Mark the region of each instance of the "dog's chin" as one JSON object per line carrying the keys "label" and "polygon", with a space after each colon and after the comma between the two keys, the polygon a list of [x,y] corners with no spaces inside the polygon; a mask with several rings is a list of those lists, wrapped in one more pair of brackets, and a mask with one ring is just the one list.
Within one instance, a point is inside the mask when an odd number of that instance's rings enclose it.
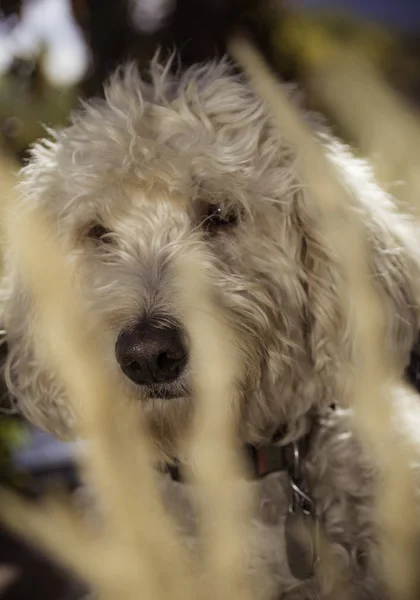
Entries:
{"label": "dog's chin", "polygon": [[194,406],[193,399],[187,385],[167,384],[162,386],[144,387],[141,392],[139,407],[147,425],[156,451],[159,462],[168,462],[178,455],[180,447],[184,442],[190,424]]}
{"label": "dog's chin", "polygon": [[142,388],[142,392],[146,399],[155,400],[163,400],[168,401],[180,399],[189,396],[189,391],[184,387],[178,385],[168,384],[166,385],[161,385],[149,386],[146,388]]}
{"label": "dog's chin", "polygon": [[151,389],[147,391],[145,395],[149,399],[175,400],[181,398],[185,397],[187,395],[185,391],[174,391],[163,388],[158,388],[154,389]]}

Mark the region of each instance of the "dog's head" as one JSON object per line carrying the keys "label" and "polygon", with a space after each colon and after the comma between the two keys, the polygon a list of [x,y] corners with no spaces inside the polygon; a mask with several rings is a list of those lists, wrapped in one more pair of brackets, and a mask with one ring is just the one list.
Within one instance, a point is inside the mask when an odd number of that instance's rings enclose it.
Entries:
{"label": "dog's head", "polygon": [[[70,127],[34,148],[32,161],[23,171],[21,209],[38,204],[45,206],[70,262],[77,268],[84,296],[103,322],[103,343],[111,369],[115,371],[122,387],[135,392],[157,435],[169,437],[181,431],[193,407],[188,334],[184,326],[177,293],[175,261],[199,244],[218,301],[237,336],[237,349],[246,364],[240,387],[242,399],[242,430],[244,438],[253,442],[270,435],[284,421],[296,428],[311,408],[335,402],[342,353],[351,351],[350,335],[343,317],[339,293],[342,272],[319,229],[307,187],[298,179],[298,158],[274,128],[263,104],[241,75],[235,75],[225,61],[190,69],[180,77],[170,75],[167,68],[153,64],[151,82],[145,84],[132,66],[116,74],[106,89],[106,99],[92,102],[74,116]],[[390,341],[405,362],[412,344],[417,324],[410,282],[415,263],[410,253],[411,225],[393,214],[392,202],[374,186],[366,169],[336,145],[332,155],[353,188],[369,233],[372,259],[389,311]],[[41,361],[32,324],[33,307],[11,256],[4,287],[4,319],[9,349],[5,373],[9,388],[28,418],[62,436],[72,430],[73,418],[57,377]]]}

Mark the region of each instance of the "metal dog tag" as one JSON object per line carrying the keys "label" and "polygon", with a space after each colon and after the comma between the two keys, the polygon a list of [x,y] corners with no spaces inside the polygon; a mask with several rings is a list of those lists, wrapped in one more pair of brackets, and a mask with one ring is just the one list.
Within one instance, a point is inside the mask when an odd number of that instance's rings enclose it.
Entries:
{"label": "metal dog tag", "polygon": [[286,554],[290,571],[295,578],[300,580],[304,580],[308,579],[314,575],[315,566],[318,561],[317,534],[316,530],[317,526],[316,519],[310,514],[305,513],[300,507],[295,512],[289,511],[286,518],[285,527]]}

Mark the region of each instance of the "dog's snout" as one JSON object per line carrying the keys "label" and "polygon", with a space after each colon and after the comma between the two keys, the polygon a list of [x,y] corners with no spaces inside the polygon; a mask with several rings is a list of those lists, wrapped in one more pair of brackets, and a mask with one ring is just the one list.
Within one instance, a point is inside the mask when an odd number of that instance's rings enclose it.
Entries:
{"label": "dog's snout", "polygon": [[137,385],[150,385],[172,381],[179,377],[187,362],[187,353],[180,329],[175,327],[164,329],[158,328],[153,325],[143,323],[132,329],[122,331],[117,340],[115,348],[116,357],[124,374]]}

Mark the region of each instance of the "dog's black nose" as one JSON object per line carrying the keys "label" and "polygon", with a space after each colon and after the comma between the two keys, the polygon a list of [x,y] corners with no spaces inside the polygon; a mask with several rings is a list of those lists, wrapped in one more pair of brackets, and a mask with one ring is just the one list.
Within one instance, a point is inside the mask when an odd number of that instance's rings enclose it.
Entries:
{"label": "dog's black nose", "polygon": [[150,385],[173,381],[180,375],[187,362],[187,353],[182,338],[181,331],[176,327],[161,329],[147,323],[143,323],[132,329],[122,331],[117,340],[115,348],[115,354],[118,362],[124,374],[135,383],[141,385]]}

